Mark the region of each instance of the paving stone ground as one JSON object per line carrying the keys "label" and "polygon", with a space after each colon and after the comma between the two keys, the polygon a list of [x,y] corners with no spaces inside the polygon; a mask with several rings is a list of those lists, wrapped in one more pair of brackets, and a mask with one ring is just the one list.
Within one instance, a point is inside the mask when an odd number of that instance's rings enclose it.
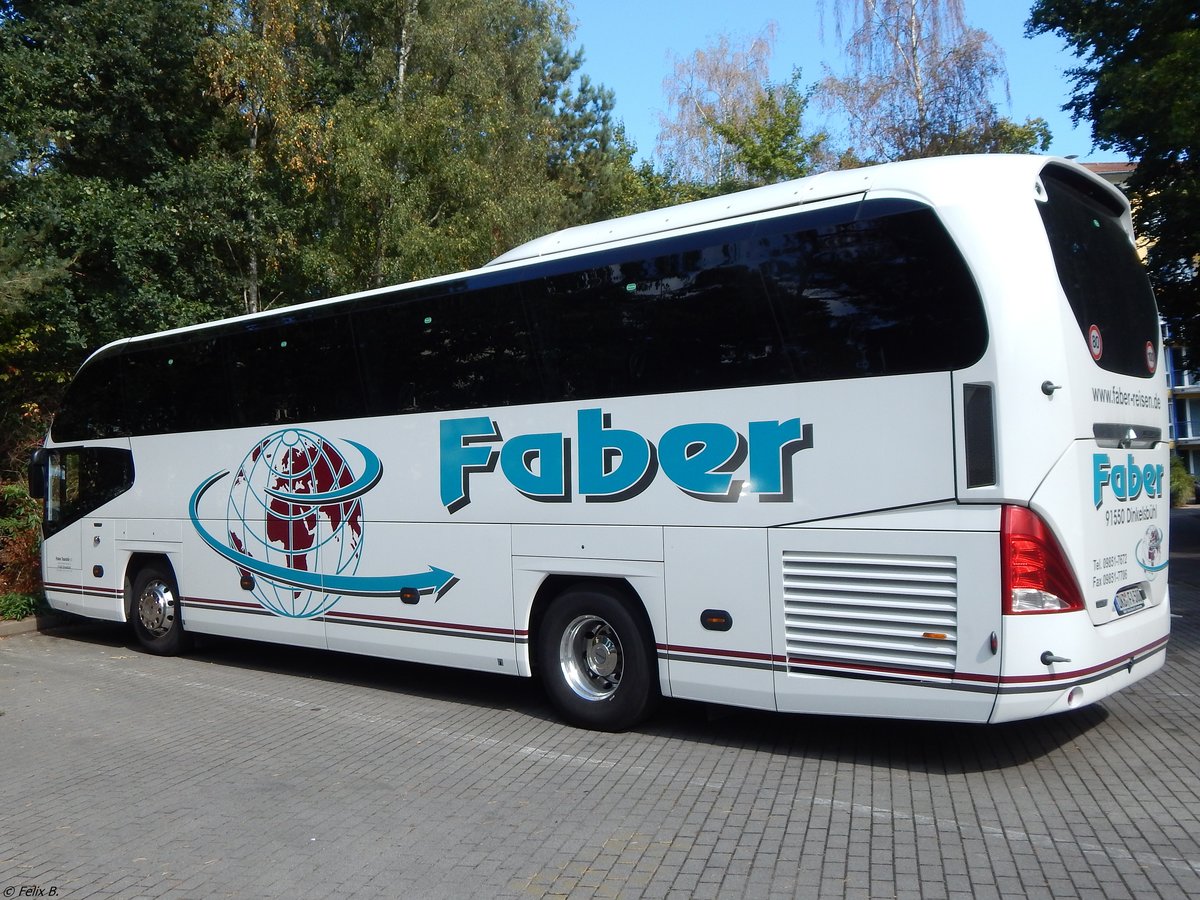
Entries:
{"label": "paving stone ground", "polygon": [[1200,897],[1200,510],[1187,510],[1173,527],[1173,635],[1164,671],[1100,705],[1051,719],[984,727],[773,715],[672,702],[639,730],[618,736],[586,732],[558,723],[532,682],[243,642],[207,639],[188,657],[161,659],[137,651],[121,628],[93,623],[0,639],[0,896],[113,897],[620,897],[1103,898]]}

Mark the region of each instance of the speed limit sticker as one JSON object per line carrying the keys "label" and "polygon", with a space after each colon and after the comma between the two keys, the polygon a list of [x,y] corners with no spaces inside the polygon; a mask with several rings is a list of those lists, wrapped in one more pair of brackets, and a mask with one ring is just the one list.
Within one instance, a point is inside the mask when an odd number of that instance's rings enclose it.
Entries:
{"label": "speed limit sticker", "polygon": [[1088,343],[1091,354],[1096,361],[1100,360],[1103,354],[1103,340],[1098,326],[1094,325],[1090,326],[1088,334]]}

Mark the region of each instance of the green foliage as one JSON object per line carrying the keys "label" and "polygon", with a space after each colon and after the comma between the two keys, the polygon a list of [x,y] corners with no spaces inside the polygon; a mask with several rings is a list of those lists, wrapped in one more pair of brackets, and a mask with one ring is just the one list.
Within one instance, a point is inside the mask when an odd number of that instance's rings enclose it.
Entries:
{"label": "green foliage", "polygon": [[0,418],[0,459],[8,459],[45,425],[63,386],[87,353],[112,339],[471,267],[539,233],[654,205],[655,179],[634,169],[632,148],[612,120],[613,94],[581,74],[582,54],[566,51],[570,25],[561,0],[329,0],[7,0],[0,8]]}
{"label": "green foliage", "polygon": [[1196,498],[1196,480],[1187,470],[1182,458],[1177,454],[1172,453],[1171,457],[1170,472],[1171,506],[1178,507],[1194,502]]}
{"label": "green foliage", "polygon": [[764,87],[768,82],[769,60],[774,48],[777,25],[771,21],[758,35],[735,39],[725,32],[687,57],[674,60],[672,74],[663,82],[669,112],[661,116],[657,154],[664,159],[672,176],[706,190],[728,191],[729,186],[746,181],[746,173],[735,163],[733,150],[720,130],[738,130],[755,108],[760,106]]}
{"label": "green foliage", "polygon": [[1200,278],[1197,273],[1200,244],[1200,119],[1200,20],[1194,0],[1123,0],[1101,3],[1090,0],[1037,0],[1026,28],[1032,33],[1057,32],[1082,62],[1070,72],[1075,87],[1067,107],[1077,120],[1090,120],[1094,142],[1100,147],[1125,153],[1138,164],[1127,185],[1133,196],[1137,229],[1148,247],[1147,263],[1162,307],[1167,314],[1193,323],[1200,314]]}
{"label": "green foliage", "polygon": [[824,131],[807,137],[803,130],[803,120],[812,92],[801,85],[801,70],[795,68],[789,81],[779,85],[766,83],[748,114],[742,120],[718,123],[713,130],[733,148],[733,166],[743,169],[750,184],[768,184],[801,177],[811,173],[827,139]]}
{"label": "green foliage", "polygon": [[[24,483],[0,481],[0,594],[4,618],[19,618],[31,611],[41,593],[39,573],[40,531],[40,504],[29,496]],[[21,611],[20,615],[9,615],[9,610]]]}
{"label": "green foliage", "polygon": [[22,594],[0,594],[0,619],[19,620],[33,614],[38,609],[40,602],[38,598],[32,595]]}
{"label": "green foliage", "polygon": [[88,0],[10,0],[0,18],[0,140],[5,164],[0,169],[0,249],[0,281],[13,291],[0,308],[0,409],[7,426],[0,437],[0,458],[8,459],[45,421],[66,381],[88,351],[116,337],[213,318],[237,309],[237,271],[228,263],[242,213],[235,203],[236,185],[221,176],[220,112],[195,61],[198,47],[213,23],[202,0]]}

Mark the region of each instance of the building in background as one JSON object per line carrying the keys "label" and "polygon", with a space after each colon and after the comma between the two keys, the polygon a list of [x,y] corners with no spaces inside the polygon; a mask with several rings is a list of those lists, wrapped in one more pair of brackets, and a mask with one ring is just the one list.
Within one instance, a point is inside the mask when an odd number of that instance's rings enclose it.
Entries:
{"label": "building in background", "polygon": [[1200,382],[1188,359],[1187,348],[1174,340],[1169,324],[1163,323],[1165,368],[1169,386],[1170,420],[1171,437],[1174,450],[1183,460],[1188,471],[1195,477],[1200,477]]}

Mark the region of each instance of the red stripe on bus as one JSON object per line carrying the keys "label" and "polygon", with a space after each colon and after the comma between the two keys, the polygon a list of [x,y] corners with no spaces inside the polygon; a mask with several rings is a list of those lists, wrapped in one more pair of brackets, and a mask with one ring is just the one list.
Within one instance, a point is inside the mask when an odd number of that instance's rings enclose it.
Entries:
{"label": "red stripe on bus", "polygon": [[1162,637],[1147,645],[1108,661],[1085,668],[1066,672],[1016,676],[1006,676],[1001,679],[1001,684],[1017,684],[1050,683],[1081,678],[1111,668],[1125,667],[1142,655],[1147,655],[1165,646],[1169,637]]}

